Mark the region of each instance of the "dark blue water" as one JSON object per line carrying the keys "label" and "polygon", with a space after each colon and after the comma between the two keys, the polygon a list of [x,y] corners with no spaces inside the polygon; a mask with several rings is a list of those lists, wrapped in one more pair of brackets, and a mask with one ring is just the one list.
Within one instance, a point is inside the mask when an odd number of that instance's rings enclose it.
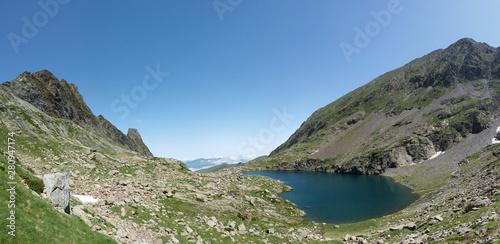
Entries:
{"label": "dark blue water", "polygon": [[280,194],[280,196],[296,204],[298,208],[306,212],[305,219],[318,222],[333,223],[339,224],[357,222],[386,215],[402,209],[416,200],[418,196],[412,193],[411,189],[395,182],[389,177],[373,175],[351,175],[334,173],[318,172],[288,171],[255,171],[243,173],[251,175],[261,175],[280,180],[295,189],[293,191]]}

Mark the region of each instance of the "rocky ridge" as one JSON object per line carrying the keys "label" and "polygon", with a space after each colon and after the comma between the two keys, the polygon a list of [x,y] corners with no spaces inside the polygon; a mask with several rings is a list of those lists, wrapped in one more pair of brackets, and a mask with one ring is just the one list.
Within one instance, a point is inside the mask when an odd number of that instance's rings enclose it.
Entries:
{"label": "rocky ridge", "polygon": [[[381,76],[330,104],[318,110],[283,144],[271,153],[270,157],[255,164],[261,167],[266,167],[270,169],[292,169],[328,171],[357,174],[382,174],[389,169],[419,163],[429,159],[437,153],[447,151],[471,135],[480,133],[490,128],[500,114],[498,109],[500,105],[500,50],[483,43],[479,43],[471,39],[464,38],[444,49],[437,50],[402,67]],[[483,149],[476,146],[475,151]]]}
{"label": "rocky ridge", "polygon": [[[95,116],[85,102],[76,85],[63,79],[59,80],[50,72],[46,70],[42,70],[35,73],[25,72],[9,82],[6,82],[1,85],[1,92],[4,99],[0,108],[10,105],[10,111],[15,111],[17,106],[22,104],[16,104],[17,97],[21,103],[26,102],[35,107],[41,115],[71,122],[91,132],[96,136],[106,140],[111,143],[139,153],[146,156],[153,156],[142,140],[136,129],[129,131],[129,136],[125,135],[101,115]],[[32,132],[34,129],[25,127],[24,132]],[[35,116],[31,115],[27,115],[33,120]]]}

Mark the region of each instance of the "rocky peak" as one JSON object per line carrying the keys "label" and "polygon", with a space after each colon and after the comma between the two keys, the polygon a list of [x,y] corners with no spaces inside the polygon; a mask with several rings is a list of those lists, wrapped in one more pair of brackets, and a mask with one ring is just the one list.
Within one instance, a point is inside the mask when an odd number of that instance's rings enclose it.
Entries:
{"label": "rocky peak", "polygon": [[60,80],[47,70],[42,70],[35,73],[25,72],[19,75],[13,80],[0,85],[4,89],[10,91],[11,94],[29,103],[51,117],[70,120],[74,123],[79,125],[99,137],[111,143],[136,152],[146,156],[153,156],[147,147],[143,142],[137,130],[129,131],[128,137],[102,116],[95,116],[85,102],[76,85],[68,82],[63,79]]}
{"label": "rocky peak", "polygon": [[128,143],[131,146],[132,150],[136,151],[140,153],[149,157],[153,157],[153,155],[149,150],[147,146],[144,143],[137,129],[133,128],[129,128],[127,135]]}
{"label": "rocky peak", "polygon": [[[445,151],[470,134],[477,134],[487,129],[488,125],[498,112],[500,68],[500,49],[465,37],[444,49],[440,49],[419,58],[400,68],[380,76],[372,81],[317,111],[283,144],[273,151],[270,156],[279,158],[283,155],[300,155],[307,152],[314,159],[335,158],[335,163],[343,164],[352,159],[350,150],[357,153],[353,148],[344,148],[346,144],[353,145],[355,135],[348,142],[344,135],[364,130],[372,131],[373,135],[384,135],[384,137],[368,137],[358,141],[360,156],[371,156],[362,159],[371,162],[387,163],[385,154],[375,160],[371,157],[377,153],[376,148],[382,149],[396,142],[389,139],[392,132],[368,127],[378,124],[393,124],[392,128],[403,128],[393,135],[401,139],[405,136],[411,136],[413,132],[430,137],[434,150]],[[421,147],[427,152],[421,155],[431,156],[432,151],[428,143],[409,143],[410,147]],[[395,160],[402,162],[409,158],[395,150],[391,155],[403,160]],[[435,130],[427,130],[428,124],[435,120],[440,121]],[[414,161],[418,161],[424,158],[416,155],[410,155]],[[423,126],[421,131],[414,130],[419,126]],[[414,120],[418,117],[426,118],[424,120]],[[409,145],[400,145],[406,149]],[[411,124],[413,127],[404,127]],[[362,137],[361,132],[357,138]],[[357,122],[363,119],[363,123]],[[367,142],[368,138],[373,142]]]}
{"label": "rocky peak", "polygon": [[50,72],[46,70],[42,70],[33,74],[29,72],[25,72],[17,77],[13,81],[2,84],[9,88],[14,95],[28,102],[47,114],[53,117],[72,120],[78,123],[81,122],[86,123],[91,122],[95,119],[90,109],[86,104],[77,89],[76,85],[67,83],[64,79],[60,81]]}
{"label": "rocky peak", "polygon": [[411,62],[409,66],[413,73],[409,72],[407,76],[412,76],[412,79],[408,81],[418,87],[431,87],[440,86],[449,87],[455,84],[482,79],[489,79],[493,77],[500,77],[500,57],[498,49],[490,46],[485,43],[480,43],[468,38],[463,38],[444,49],[440,49],[435,51],[430,54]]}

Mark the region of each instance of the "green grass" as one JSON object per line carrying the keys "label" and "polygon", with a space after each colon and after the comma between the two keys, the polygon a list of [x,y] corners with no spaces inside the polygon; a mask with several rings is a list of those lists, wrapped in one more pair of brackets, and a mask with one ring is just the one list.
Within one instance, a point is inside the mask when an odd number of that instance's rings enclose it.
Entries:
{"label": "green grass", "polygon": [[[58,211],[50,204],[44,200],[32,194],[29,189],[22,185],[19,176],[16,176],[16,187],[15,208],[9,208],[8,201],[10,194],[5,190],[0,191],[0,220],[2,228],[2,233],[0,233],[0,243],[17,243],[21,244],[34,243],[116,243],[114,240],[100,233],[94,232],[80,219],[72,215],[64,214]],[[16,220],[15,224],[16,228],[15,237],[8,235],[8,219],[10,210],[15,210],[15,216]],[[0,156],[2,167],[0,170],[0,181],[4,189],[8,187],[7,181],[9,181],[5,167],[5,158]],[[26,177],[34,177],[25,171]]]}

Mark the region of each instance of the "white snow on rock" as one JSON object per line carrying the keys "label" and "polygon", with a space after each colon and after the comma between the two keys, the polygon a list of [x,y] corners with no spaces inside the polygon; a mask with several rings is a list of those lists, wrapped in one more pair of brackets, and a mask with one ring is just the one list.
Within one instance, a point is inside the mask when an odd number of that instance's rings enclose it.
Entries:
{"label": "white snow on rock", "polygon": [[72,195],[77,198],[83,203],[96,203],[99,199],[94,198],[93,196],[78,195],[74,194],[76,195]]}
{"label": "white snow on rock", "polygon": [[433,159],[437,157],[442,154],[444,154],[444,152],[442,151],[438,151],[438,152],[434,154],[434,155],[429,158],[430,159],[428,160]]}
{"label": "white snow on rock", "polygon": [[[494,138],[492,140],[492,144],[496,144],[500,143],[500,141],[498,139]],[[496,133],[499,133],[500,131],[500,127],[498,127],[496,131]]]}

